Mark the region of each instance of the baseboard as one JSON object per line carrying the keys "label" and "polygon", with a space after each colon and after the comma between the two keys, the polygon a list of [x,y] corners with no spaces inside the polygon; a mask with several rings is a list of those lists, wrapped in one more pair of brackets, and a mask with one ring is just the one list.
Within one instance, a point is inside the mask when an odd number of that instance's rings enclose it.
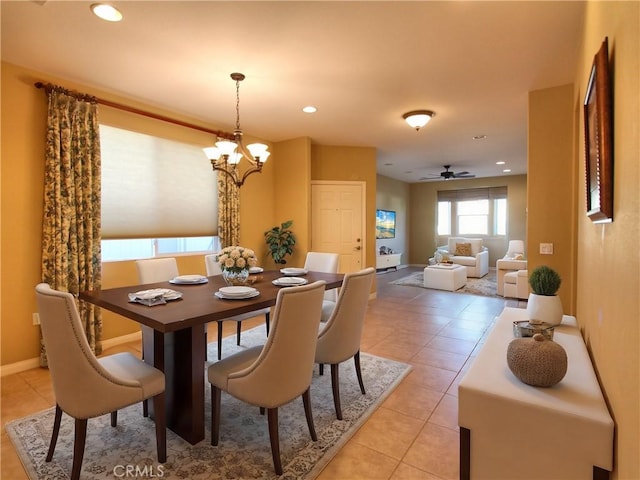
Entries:
{"label": "baseboard", "polygon": [[[18,373],[40,367],[40,361],[38,357],[22,361],[0,366],[0,377]],[[140,331],[134,333],[105,340],[102,343],[103,350],[122,344],[141,340],[142,335]]]}

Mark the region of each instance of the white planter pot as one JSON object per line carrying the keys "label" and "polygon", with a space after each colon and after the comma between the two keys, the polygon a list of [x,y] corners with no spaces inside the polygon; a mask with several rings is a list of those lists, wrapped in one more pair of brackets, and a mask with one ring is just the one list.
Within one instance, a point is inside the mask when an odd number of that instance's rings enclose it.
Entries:
{"label": "white planter pot", "polygon": [[528,298],[527,311],[530,320],[539,320],[555,326],[561,323],[563,315],[563,310],[560,297],[556,295],[552,296],[546,296],[530,293]]}

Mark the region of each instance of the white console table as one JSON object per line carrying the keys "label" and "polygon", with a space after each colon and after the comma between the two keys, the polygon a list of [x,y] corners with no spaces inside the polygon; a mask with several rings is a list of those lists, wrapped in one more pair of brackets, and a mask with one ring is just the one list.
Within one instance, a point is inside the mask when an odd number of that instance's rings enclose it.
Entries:
{"label": "white console table", "polygon": [[614,423],[608,411],[575,317],[564,316],[562,324],[556,327],[553,340],[564,347],[568,358],[568,367],[566,375],[561,382],[550,388],[532,387],[518,380],[508,368],[506,357],[508,345],[513,338],[513,321],[528,319],[526,309],[506,308],[497,319],[482,348],[459,385],[458,395],[460,436],[460,479],[514,480],[519,479],[599,479],[607,479],[613,466]]}
{"label": "white console table", "polygon": [[401,261],[401,253],[393,253],[395,254],[377,255],[376,262],[376,269],[380,270],[383,269],[396,268],[400,265]]}

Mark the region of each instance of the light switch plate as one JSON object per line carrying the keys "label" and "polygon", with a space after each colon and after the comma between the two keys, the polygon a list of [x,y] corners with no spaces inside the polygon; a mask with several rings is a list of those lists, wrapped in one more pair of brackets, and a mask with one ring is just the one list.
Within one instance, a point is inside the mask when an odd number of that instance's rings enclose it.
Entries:
{"label": "light switch plate", "polygon": [[540,254],[551,255],[553,254],[553,243],[540,243],[539,250]]}

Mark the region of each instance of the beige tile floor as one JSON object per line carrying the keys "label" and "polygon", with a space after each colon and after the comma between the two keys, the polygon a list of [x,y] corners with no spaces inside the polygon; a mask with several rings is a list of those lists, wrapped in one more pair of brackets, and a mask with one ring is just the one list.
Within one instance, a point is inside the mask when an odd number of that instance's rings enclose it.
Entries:
{"label": "beige tile floor", "polygon": [[[412,371],[337,454],[321,473],[318,480],[399,479],[457,479],[459,455],[457,416],[457,384],[482,344],[485,333],[495,317],[505,306],[520,307],[524,302],[392,285],[391,281],[409,274],[417,268],[409,268],[377,275],[377,299],[370,302],[362,340],[362,351],[408,363],[412,366]],[[8,421],[52,407],[55,403],[48,370],[34,369],[1,378],[0,419],[3,426],[0,450],[0,479],[25,480],[26,474],[4,428]],[[128,350],[140,356],[140,343],[136,342],[111,348],[105,355]],[[224,328],[223,336],[235,334],[235,323],[229,321]],[[251,328],[259,324],[259,320],[243,321],[243,328]],[[209,329],[209,341],[216,341],[216,326]]]}

